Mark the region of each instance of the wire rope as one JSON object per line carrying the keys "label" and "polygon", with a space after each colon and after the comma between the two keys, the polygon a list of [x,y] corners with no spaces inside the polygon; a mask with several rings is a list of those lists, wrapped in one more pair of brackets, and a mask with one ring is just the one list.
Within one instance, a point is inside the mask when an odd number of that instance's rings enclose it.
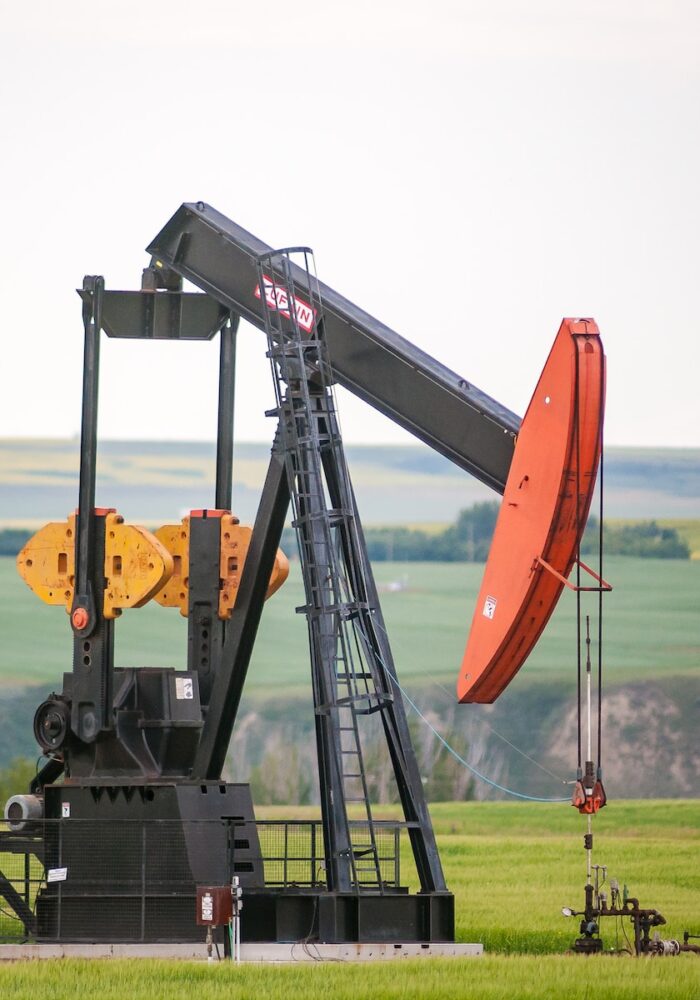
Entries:
{"label": "wire rope", "polygon": [[505,787],[482,773],[462,757],[423,714],[400,683],[395,675],[385,664],[384,667],[393,679],[406,701],[414,712],[451,755],[477,778],[488,785],[508,795],[524,800],[538,802],[568,802],[570,797],[545,797],[535,796]]}
{"label": "wire rope", "polygon": [[[538,768],[562,784],[567,784],[572,783],[553,772],[517,746],[483,719],[481,721],[488,730],[519,754],[533,764]],[[424,673],[432,682],[436,686],[441,689],[452,703],[454,699],[453,695],[428,671],[424,669]]]}

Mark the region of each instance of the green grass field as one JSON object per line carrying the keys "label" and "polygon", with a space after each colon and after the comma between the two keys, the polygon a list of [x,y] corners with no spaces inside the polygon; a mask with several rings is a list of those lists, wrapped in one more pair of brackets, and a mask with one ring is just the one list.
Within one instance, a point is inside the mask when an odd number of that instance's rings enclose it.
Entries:
{"label": "green grass field", "polygon": [[[610,683],[697,671],[700,655],[700,562],[609,558],[604,573],[615,589],[605,600],[606,671]],[[382,603],[400,678],[414,686],[436,679],[452,690],[462,656],[483,569],[479,564],[378,564],[374,568],[380,588],[399,580],[407,589],[382,593]],[[70,631],[64,609],[44,606],[18,578],[12,558],[0,558],[0,686],[58,682],[71,659]],[[248,691],[300,693],[308,686],[308,652],[305,621],[293,609],[304,603],[297,563],[293,564],[289,582],[267,604],[248,680]],[[144,608],[125,612],[117,626],[116,665],[185,666],[187,624],[175,609],[164,609],[152,602]],[[558,680],[574,676],[575,599],[566,591],[550,624],[523,671],[522,677]]]}
{"label": "green grass field", "polygon": [[[483,941],[488,955],[481,959],[404,961],[383,965],[328,965],[235,968],[192,963],[119,961],[73,961],[0,964],[0,997],[41,999],[80,996],[159,998],[280,997],[311,998],[326,992],[341,998],[468,997],[477,1000],[510,1000],[563,997],[573,1000],[658,998],[697,1000],[700,995],[700,957],[687,955],[676,958],[636,960],[608,955],[590,960],[564,954],[578,931],[578,921],[560,916],[561,905],[580,906],[586,865],[581,841],[585,821],[569,807],[512,803],[442,803],[431,807],[448,884],[456,894],[457,936],[462,941]],[[700,932],[700,801],[638,802],[613,802],[595,819],[596,861],[608,864],[611,872],[647,905],[659,909],[668,919],[663,935],[679,937],[686,928]],[[607,949],[624,948],[624,936],[612,924],[603,939]],[[295,815],[310,815],[311,809],[295,809]],[[267,809],[267,816],[286,811]]]}
{"label": "green grass field", "polygon": [[411,997],[426,1000],[548,1000],[554,998],[578,1000],[697,1000],[700,995],[700,961],[691,955],[673,959],[629,961],[606,958],[579,959],[548,956],[489,957],[473,960],[445,959],[394,961],[381,966],[325,964],[238,967],[222,964],[127,961],[64,960],[57,962],[12,963],[0,968],[0,988],[4,1000],[57,1000],[85,996],[109,1000],[179,1000],[231,998],[238,1000],[277,1000],[282,997],[310,1000],[329,995],[337,1000],[404,1000]]}
{"label": "green grass field", "polygon": [[[579,924],[559,916],[563,904],[577,908],[582,902],[585,877],[584,818],[567,804],[496,802],[434,803],[430,807],[448,885],[456,896],[457,940],[482,942],[487,952],[547,954],[566,952]],[[630,891],[667,916],[669,936],[680,935],[687,925],[700,928],[700,800],[627,800],[611,802],[594,820],[595,863],[608,864],[610,875],[629,885]],[[290,815],[290,807],[268,807],[260,812],[272,819]],[[380,818],[399,818],[399,807],[386,806],[376,809]],[[294,817],[309,818],[318,814],[313,807],[294,807]],[[409,851],[401,860],[404,877],[412,871]],[[606,945],[615,946],[614,928]],[[409,877],[410,886],[417,889],[416,877]]]}

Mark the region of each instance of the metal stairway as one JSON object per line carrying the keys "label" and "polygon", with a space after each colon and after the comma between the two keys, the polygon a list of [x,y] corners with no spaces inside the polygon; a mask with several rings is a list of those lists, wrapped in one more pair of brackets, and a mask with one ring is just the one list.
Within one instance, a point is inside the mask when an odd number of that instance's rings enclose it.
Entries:
{"label": "metal stairway", "polygon": [[[271,253],[258,261],[258,291],[262,299],[277,406],[281,440],[292,502],[307,604],[296,610],[306,615],[309,633],[323,809],[330,842],[325,845],[329,888],[378,893],[385,891],[362,749],[360,717],[380,711],[393,697],[373,659],[363,624],[371,609],[359,577],[363,570],[351,558],[358,547],[355,505],[343,452],[330,376],[330,366],[323,336],[322,307],[309,266],[311,251],[303,249]],[[300,253],[304,256],[309,302],[296,298],[290,272],[290,253]],[[360,820],[348,818],[348,804],[362,812]]]}

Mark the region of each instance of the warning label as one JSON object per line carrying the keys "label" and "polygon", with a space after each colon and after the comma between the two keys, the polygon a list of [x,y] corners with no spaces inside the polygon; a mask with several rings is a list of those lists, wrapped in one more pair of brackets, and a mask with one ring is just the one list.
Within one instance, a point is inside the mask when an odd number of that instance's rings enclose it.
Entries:
{"label": "warning label", "polygon": [[[278,311],[285,317],[290,318],[290,307],[289,294],[284,287],[275,283],[272,278],[264,274],[263,279],[265,294],[265,298],[268,308],[274,311]],[[293,308],[297,323],[305,332],[312,332],[316,316],[316,310],[309,304],[297,297],[293,297]],[[256,298],[261,299],[260,286],[257,285],[254,293]]]}
{"label": "warning label", "polygon": [[186,678],[176,677],[176,696],[177,700],[193,700],[193,682],[191,678]]}
{"label": "warning label", "polygon": [[204,922],[213,922],[214,916],[213,896],[208,892],[201,897],[201,920]]}
{"label": "warning label", "polygon": [[485,600],[482,615],[493,620],[497,604],[497,599],[491,596],[487,596]]}

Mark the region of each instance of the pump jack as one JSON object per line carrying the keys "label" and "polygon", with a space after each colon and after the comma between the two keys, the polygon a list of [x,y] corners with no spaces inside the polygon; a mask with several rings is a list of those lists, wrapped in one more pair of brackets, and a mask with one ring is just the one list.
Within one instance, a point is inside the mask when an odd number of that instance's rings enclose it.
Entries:
{"label": "pump jack", "polygon": [[[66,523],[47,525],[20,552],[18,567],[27,584],[47,603],[66,605],[73,634],[73,665],[62,686],[37,708],[35,735],[48,760],[27,793],[9,799],[0,850],[36,855],[47,870],[64,873],[40,888],[35,903],[0,890],[38,940],[195,940],[195,886],[228,883],[235,871],[246,895],[243,941],[453,941],[453,898],[446,886],[340,437],[332,385],[341,384],[505,497],[459,683],[459,700],[492,701],[515,675],[540,635],[571,570],[591,499],[599,453],[604,387],[603,353],[593,320],[564,320],[524,421],[315,278],[307,249],[275,251],[204,203],[182,205],[147,249],[151,256],[139,291],[108,291],[102,277],[86,277],[81,290],[85,342],[79,504]],[[114,338],[204,341],[220,336],[219,401],[214,506],[153,532],[125,523],[115,510],[94,508],[100,332]],[[322,821],[319,863],[305,884],[269,879],[248,785],[224,783],[221,776],[265,600],[284,583],[288,565],[278,546],[291,501],[299,544],[310,646]],[[265,331],[275,384],[277,429],[254,527],[241,527],[231,510],[235,347],[240,318]],[[420,884],[416,895],[388,877],[379,846],[382,827],[372,816],[362,752],[363,719],[380,716]],[[114,667],[116,619],[151,599],[188,617],[188,670]],[[183,278],[205,293],[185,293]],[[160,864],[157,879],[146,865]]]}

